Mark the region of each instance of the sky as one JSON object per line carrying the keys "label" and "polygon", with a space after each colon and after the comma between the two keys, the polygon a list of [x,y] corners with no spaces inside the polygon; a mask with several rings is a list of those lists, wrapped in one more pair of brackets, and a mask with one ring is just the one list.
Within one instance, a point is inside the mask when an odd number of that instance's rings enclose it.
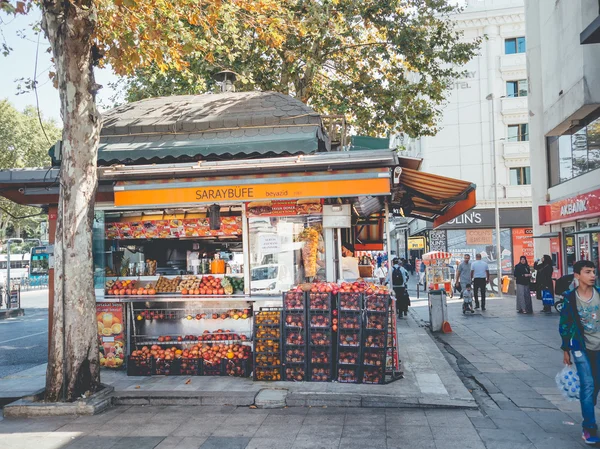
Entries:
{"label": "sky", "polygon": [[[14,50],[7,56],[0,55],[0,99],[8,99],[11,104],[19,110],[23,110],[26,106],[36,106],[35,92],[29,91],[20,95],[18,87],[19,83],[18,79],[25,78],[33,78],[35,69],[36,48],[39,48],[37,72],[39,104],[43,117],[60,123],[60,107],[58,90],[54,87],[47,73],[52,69],[51,55],[46,51],[50,46],[42,33],[39,38],[39,47],[37,42],[38,37],[32,29],[32,24],[40,20],[41,15],[40,11],[34,11],[26,16],[9,17],[5,14],[0,13],[0,28],[6,42]],[[97,98],[100,106],[111,106],[110,97],[114,95],[114,91],[108,87],[108,83],[117,81],[118,77],[112,73],[110,69],[95,69],[96,82],[104,86],[100,91]],[[19,35],[20,29],[25,31],[24,38]]]}

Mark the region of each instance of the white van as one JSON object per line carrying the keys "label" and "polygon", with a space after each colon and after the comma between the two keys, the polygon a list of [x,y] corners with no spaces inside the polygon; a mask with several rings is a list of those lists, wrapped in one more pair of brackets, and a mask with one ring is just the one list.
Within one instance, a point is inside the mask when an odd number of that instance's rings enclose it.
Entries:
{"label": "white van", "polygon": [[266,264],[253,267],[251,270],[251,291],[254,293],[277,293],[289,290],[293,283],[293,277],[289,270],[285,265],[279,264]]}

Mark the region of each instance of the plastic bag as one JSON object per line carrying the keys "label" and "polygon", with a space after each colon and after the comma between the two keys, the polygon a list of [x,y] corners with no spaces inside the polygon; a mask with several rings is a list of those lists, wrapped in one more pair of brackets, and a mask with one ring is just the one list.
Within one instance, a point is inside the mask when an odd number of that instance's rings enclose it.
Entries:
{"label": "plastic bag", "polygon": [[555,377],[556,384],[565,399],[569,401],[574,401],[579,400],[580,394],[580,384],[576,369],[570,365],[566,365]]}

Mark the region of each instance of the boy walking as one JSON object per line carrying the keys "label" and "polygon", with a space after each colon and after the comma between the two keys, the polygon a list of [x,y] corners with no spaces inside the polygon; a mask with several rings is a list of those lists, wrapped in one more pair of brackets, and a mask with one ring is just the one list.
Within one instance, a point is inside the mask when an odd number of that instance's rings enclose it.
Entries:
{"label": "boy walking", "polygon": [[562,340],[561,348],[564,352],[563,361],[565,365],[570,365],[574,361],[580,381],[580,401],[583,419],[582,428],[582,437],[587,444],[595,444],[600,443],[597,433],[597,426],[594,409],[600,387],[600,289],[595,287],[596,273],[594,264],[587,259],[574,263],[574,275],[578,283],[578,287],[565,293],[561,311],[559,329]]}

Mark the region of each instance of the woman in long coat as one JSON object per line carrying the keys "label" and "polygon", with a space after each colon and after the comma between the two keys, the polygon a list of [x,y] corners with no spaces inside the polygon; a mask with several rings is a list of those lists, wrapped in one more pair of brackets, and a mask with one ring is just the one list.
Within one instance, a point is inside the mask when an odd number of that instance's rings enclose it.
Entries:
{"label": "woman in long coat", "polygon": [[533,312],[530,289],[531,271],[525,256],[521,256],[520,261],[515,267],[514,274],[517,286],[517,305],[518,313],[525,314],[532,314]]}
{"label": "woman in long coat", "polygon": [[[548,289],[554,298],[554,285],[552,277],[553,273],[553,265],[551,257],[548,255],[544,255],[542,259],[541,263],[537,268],[537,274],[536,279],[538,298],[543,298],[542,291]],[[543,305],[543,312],[550,313],[552,312],[552,305]]]}

